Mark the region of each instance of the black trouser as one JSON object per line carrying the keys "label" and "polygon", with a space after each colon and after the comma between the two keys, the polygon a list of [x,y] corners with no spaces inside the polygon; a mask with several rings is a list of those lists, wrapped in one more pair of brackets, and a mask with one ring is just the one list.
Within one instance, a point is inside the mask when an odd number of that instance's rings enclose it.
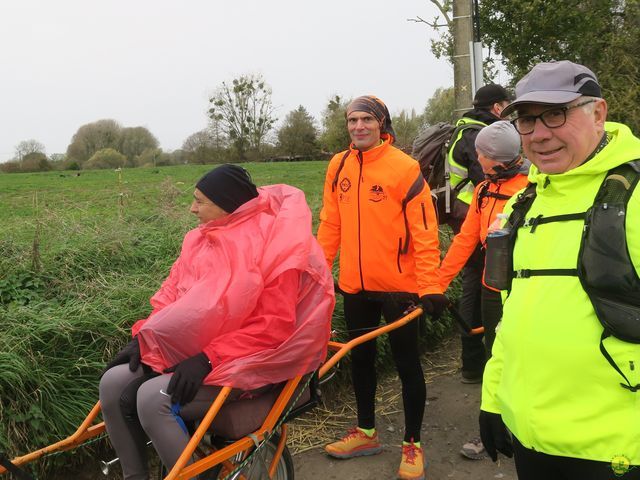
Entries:
{"label": "black trouser", "polygon": [[615,466],[621,469],[618,473],[614,472],[612,462],[602,462],[566,457],[550,455],[534,451],[526,448],[514,437],[514,454],[516,468],[519,480],[634,480],[640,480],[640,467],[631,468],[627,473],[621,474],[627,469],[623,467]]}
{"label": "black trouser", "polygon": [[484,327],[484,341],[486,352],[486,356],[487,360],[491,357],[491,353],[496,334],[495,330],[502,317],[502,301],[500,292],[494,291],[482,285],[481,298],[481,309],[482,323]]}
{"label": "black trouser", "polygon": [[[402,394],[405,417],[405,441],[419,441],[426,399],[426,387],[420,362],[418,346],[418,323],[417,319],[388,334],[392,355],[402,384]],[[371,340],[353,349],[351,354],[352,366],[352,375],[358,414],[358,427],[368,429],[375,427],[375,398],[377,379],[375,366],[376,350],[376,340]],[[344,294],[344,313],[350,339],[355,338],[377,327],[383,313],[385,321],[389,323],[401,317],[411,302],[403,301],[369,299],[359,294]]]}
{"label": "black trouser", "polygon": [[[484,265],[484,251],[478,246],[465,265],[462,271],[462,290],[458,305],[458,309],[461,316],[473,329],[482,326],[481,313],[481,290]],[[461,351],[462,370],[482,374],[486,361],[485,348],[483,344],[483,335],[474,335],[472,336],[461,336],[462,353]],[[467,213],[469,206],[461,201],[456,199],[453,206],[453,214],[448,223],[455,236],[459,233]]]}
{"label": "black trouser", "polygon": [[[462,272],[462,290],[458,306],[459,313],[462,317],[473,329],[482,326],[481,307],[481,296],[482,278],[484,266],[484,253],[478,246],[467,262]],[[484,369],[486,361],[485,348],[483,344],[483,335],[479,335],[465,336],[461,336],[462,351],[461,355],[462,365],[462,370],[481,373]]]}

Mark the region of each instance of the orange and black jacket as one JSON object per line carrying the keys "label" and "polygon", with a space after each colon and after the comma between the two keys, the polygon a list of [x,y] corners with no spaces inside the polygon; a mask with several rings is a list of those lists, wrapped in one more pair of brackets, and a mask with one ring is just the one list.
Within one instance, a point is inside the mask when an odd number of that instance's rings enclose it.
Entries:
{"label": "orange and black jacket", "polygon": [[339,286],[345,293],[356,293],[362,291],[415,293],[422,295],[429,293],[441,293],[436,270],[439,262],[438,225],[428,186],[421,174],[418,162],[391,145],[388,138],[383,134],[383,144],[365,152],[351,148],[334,156],[329,164],[326,176],[318,237],[328,263],[331,267],[339,249]]}
{"label": "orange and black jacket", "polygon": [[473,198],[459,233],[455,236],[439,269],[440,283],[442,290],[446,290],[452,280],[464,266],[479,243],[484,249],[489,227],[496,219],[498,214],[502,212],[508,199],[520,190],[526,187],[528,180],[526,174],[518,174],[510,178],[494,182],[486,180],[477,185],[473,193]]}

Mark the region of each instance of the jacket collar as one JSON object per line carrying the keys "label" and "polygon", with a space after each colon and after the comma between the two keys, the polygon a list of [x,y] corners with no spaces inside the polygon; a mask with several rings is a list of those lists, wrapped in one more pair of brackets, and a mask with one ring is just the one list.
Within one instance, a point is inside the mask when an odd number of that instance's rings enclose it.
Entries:
{"label": "jacket collar", "polygon": [[463,114],[463,118],[464,117],[471,119],[482,122],[488,125],[500,120],[500,119],[487,110],[475,108],[468,111]]}
{"label": "jacket collar", "polygon": [[367,151],[363,152],[355,148],[352,143],[350,146],[350,150],[352,154],[359,158],[360,155],[362,155],[362,160],[363,164],[373,162],[384,156],[388,151],[391,146],[391,137],[386,134],[382,134],[381,137],[382,143],[379,145]]}

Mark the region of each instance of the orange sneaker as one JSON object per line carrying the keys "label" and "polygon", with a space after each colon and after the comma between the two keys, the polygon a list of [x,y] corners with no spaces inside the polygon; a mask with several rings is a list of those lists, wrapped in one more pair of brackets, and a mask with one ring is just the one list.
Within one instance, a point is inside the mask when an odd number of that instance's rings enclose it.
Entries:
{"label": "orange sneaker", "polygon": [[382,452],[382,446],[378,439],[377,431],[370,437],[356,427],[348,431],[347,435],[338,441],[325,446],[325,451],[331,456],[336,458],[345,459],[361,456],[374,455]]}
{"label": "orange sneaker", "polygon": [[402,446],[402,458],[398,472],[398,479],[407,480],[425,480],[424,461],[423,450],[412,443]]}

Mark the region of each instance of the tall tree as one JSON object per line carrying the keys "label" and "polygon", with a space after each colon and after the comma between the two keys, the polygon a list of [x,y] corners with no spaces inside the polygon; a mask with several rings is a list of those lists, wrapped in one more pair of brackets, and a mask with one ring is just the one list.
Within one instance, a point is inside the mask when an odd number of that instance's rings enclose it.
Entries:
{"label": "tall tree", "polygon": [[317,138],[318,133],[313,118],[301,104],[297,109],[289,112],[277,134],[278,140],[278,147],[284,153],[291,156],[310,156],[318,151]]}
{"label": "tall tree", "polygon": [[229,84],[225,80],[210,99],[209,115],[212,120],[218,121],[234,147],[240,160],[245,160],[248,149],[259,152],[264,143],[276,120],[271,99],[271,90],[260,74],[246,74],[234,79]]}
{"label": "tall tree", "polygon": [[81,126],[73,136],[70,144],[67,149],[67,159],[72,162],[76,162],[81,165],[90,158],[98,151],[107,148],[118,149],[119,147],[121,132],[122,128],[119,123],[111,119],[104,119]]}
{"label": "tall tree", "polygon": [[396,136],[395,145],[399,148],[405,150],[411,147],[423,121],[422,116],[416,114],[415,110],[412,109],[410,113],[402,109],[399,114],[395,116],[392,116],[392,123]]}
{"label": "tall tree", "polygon": [[37,152],[32,152],[22,157],[21,166],[21,172],[29,172],[48,171],[52,169],[52,167],[49,161],[44,153],[36,151]]}
{"label": "tall tree", "polygon": [[640,2],[636,0],[570,0],[563,2],[551,0],[532,0],[525,2],[507,2],[500,0],[483,0],[480,10],[484,44],[492,47],[504,58],[507,69],[516,79],[521,78],[537,62],[565,59],[584,64],[594,71],[602,84],[605,98],[609,101],[610,118],[627,123],[634,131],[640,131],[640,111],[637,107],[640,103]]}
{"label": "tall tree", "polygon": [[120,134],[119,146],[118,151],[126,156],[128,165],[134,166],[136,157],[140,156],[145,150],[149,149],[154,150],[158,148],[159,143],[156,137],[145,127],[140,126],[138,127],[132,127],[122,128]]}
{"label": "tall tree", "polygon": [[336,94],[331,98],[322,114],[322,122],[323,130],[320,139],[320,143],[323,150],[330,153],[334,153],[347,149],[350,143],[350,138],[346,126],[346,109],[350,101],[344,99]]}
{"label": "tall tree", "polygon": [[113,148],[104,148],[94,153],[91,158],[86,161],[83,165],[83,168],[88,169],[99,169],[120,168],[125,166],[126,161],[126,157]]}
{"label": "tall tree", "polygon": [[24,158],[26,156],[33,153],[38,153],[45,154],[45,146],[40,142],[34,139],[31,139],[22,141],[16,145],[15,150],[15,157],[18,161],[22,161]]}
{"label": "tall tree", "polygon": [[224,147],[220,146],[220,139],[208,128],[200,131],[196,132],[185,139],[182,146],[182,151],[185,152],[187,163],[198,164],[219,163],[224,161],[225,157],[225,151]]}
{"label": "tall tree", "polygon": [[454,91],[453,87],[445,88],[440,87],[435,91],[433,95],[428,101],[423,116],[423,120],[426,125],[433,125],[439,122],[452,122],[454,117],[455,102],[454,95]]}
{"label": "tall tree", "polygon": [[[430,0],[431,3],[436,6],[439,12],[435,17],[430,20],[417,16],[408,20],[413,22],[424,23],[440,35],[430,40],[430,49],[436,58],[444,58],[453,66],[455,66],[455,59],[454,55],[456,26],[455,23],[457,19],[454,14],[454,3],[458,0]],[[494,80],[497,74],[496,61],[490,50],[488,56],[483,59],[483,74],[485,82],[490,82]],[[458,12],[462,7],[465,11],[468,6],[459,3],[457,5]],[[470,5],[472,0],[468,0]],[[480,24],[483,25],[481,19]]]}

